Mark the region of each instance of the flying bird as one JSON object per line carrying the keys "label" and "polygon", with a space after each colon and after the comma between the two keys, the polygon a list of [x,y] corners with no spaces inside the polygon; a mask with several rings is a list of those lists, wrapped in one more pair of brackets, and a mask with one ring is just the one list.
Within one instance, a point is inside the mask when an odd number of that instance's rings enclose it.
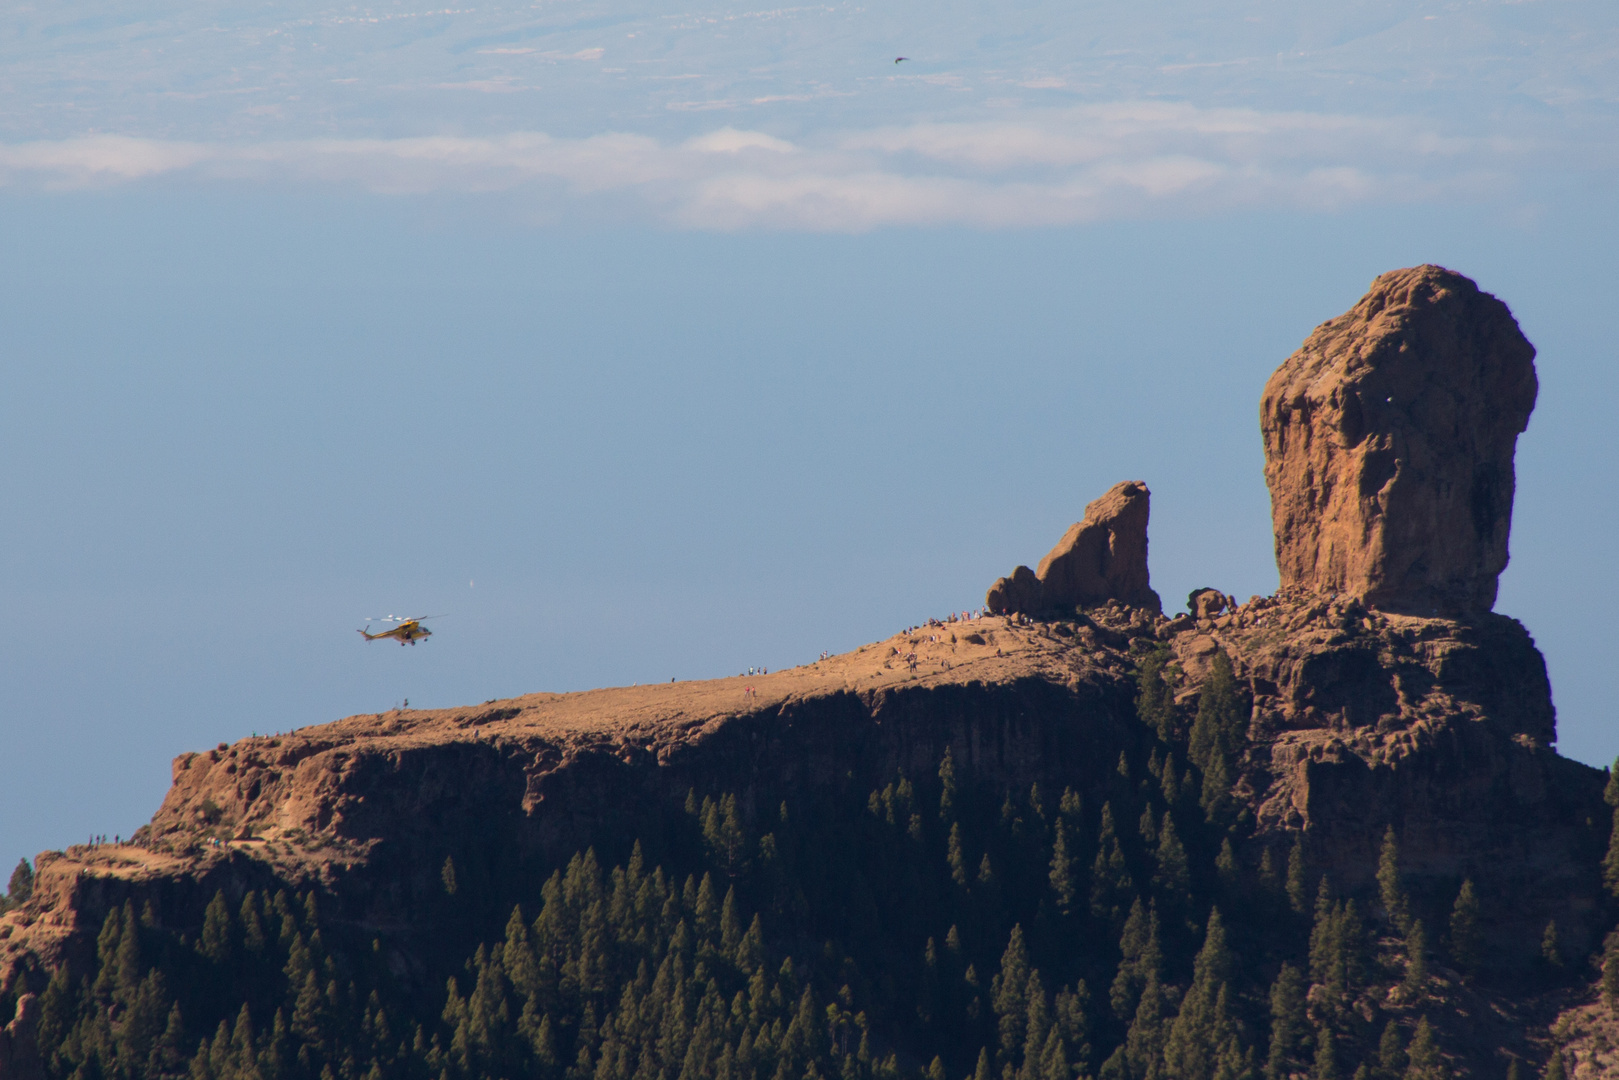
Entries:
{"label": "flying bird", "polygon": [[909,60],[911,58],[901,56],[895,58],[894,63],[897,64],[903,61]]}

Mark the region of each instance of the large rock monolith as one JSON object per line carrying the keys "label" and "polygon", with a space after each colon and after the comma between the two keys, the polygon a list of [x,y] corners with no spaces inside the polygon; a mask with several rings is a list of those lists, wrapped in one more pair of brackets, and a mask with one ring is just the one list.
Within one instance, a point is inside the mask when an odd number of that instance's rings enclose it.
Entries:
{"label": "large rock monolith", "polygon": [[1147,556],[1150,491],[1142,481],[1128,481],[1117,484],[1086,506],[1084,520],[1072,525],[1034,571],[1019,565],[1009,577],[998,579],[986,595],[986,606],[994,612],[1072,612],[1076,607],[1092,606],[1112,600],[1157,612],[1162,610],[1160,598],[1150,585]]}
{"label": "large rock monolith", "polygon": [[1350,593],[1372,606],[1423,614],[1488,611],[1494,604],[1498,576],[1506,565],[1515,480],[1513,460],[1517,436],[1525,429],[1537,395],[1534,352],[1506,305],[1461,275],[1431,264],[1382,274],[1352,310],[1319,326],[1267,382],[1260,409],[1280,584],[1322,593]]}

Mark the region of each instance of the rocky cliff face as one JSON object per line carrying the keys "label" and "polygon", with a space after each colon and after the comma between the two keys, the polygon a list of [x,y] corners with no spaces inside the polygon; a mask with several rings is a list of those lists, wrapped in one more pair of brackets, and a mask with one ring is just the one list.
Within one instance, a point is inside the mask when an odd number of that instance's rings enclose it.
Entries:
{"label": "rocky cliff face", "polygon": [[468,709],[369,715],[176,759],[171,793],[133,844],[42,855],[32,903],[0,921],[5,963],[56,963],[89,943],[105,912],[131,898],[177,923],[198,922],[203,904],[219,886],[239,892],[277,880],[324,889],[352,923],[428,939],[445,931],[434,924],[438,869],[449,855],[493,882],[529,880],[582,847],[636,834],[689,788],[738,790],[768,811],[772,793],[929,772],[949,746],[964,773],[1005,787],[1094,788],[1141,738],[1133,708],[1135,663],[1162,640],[1178,660],[1177,692],[1189,711],[1217,649],[1230,656],[1251,706],[1250,736],[1234,788],[1255,825],[1242,850],[1250,864],[1303,836],[1311,862],[1349,888],[1364,888],[1375,874],[1379,841],[1390,824],[1406,839],[1410,875],[1437,897],[1467,877],[1501,904],[1489,912],[1497,961],[1506,966],[1531,964],[1547,921],[1557,920],[1570,950],[1590,951],[1601,933],[1602,774],[1552,752],[1553,716],[1543,662],[1522,626],[1501,616],[1467,622],[1380,613],[1351,600],[1292,593],[1255,600],[1212,618],[1170,618],[1115,604],[1085,619],[1043,623],[1008,616],[941,624],[827,660],[764,677],[520,698]]}
{"label": "rocky cliff face", "polygon": [[1513,456],[1517,437],[1526,427],[1538,391],[1532,349],[1506,306],[1464,276],[1429,265],[1383,274],[1349,312],[1320,326],[1272,376],[1264,390],[1260,414],[1282,586],[1353,595],[1374,607],[1430,614],[1488,611],[1494,604],[1498,574],[1506,567],[1514,484]]}
{"label": "rocky cliff face", "polygon": [[971,773],[1014,787],[1063,773],[1106,775],[1133,725],[1128,639],[1154,633],[1151,616],[1130,611],[1095,627],[1057,632],[1000,619],[950,623],[863,647],[849,654],[766,676],[557,695],[541,694],[465,709],[358,716],[274,738],[262,737],[175,760],[173,786],[154,818],[129,844],[43,854],[38,860],[33,901],[0,920],[0,950],[8,967],[31,956],[50,966],[86,947],[106,912],[130,899],[179,924],[194,920],[217,887],[236,893],[279,880],[328,892],[346,921],[428,939],[441,935],[438,870],[450,855],[499,889],[521,889],[586,845],[611,852],[658,821],[691,788],[744,792],[745,809],[768,814],[783,791],[892,780],[896,772],[933,769],[947,745]]}
{"label": "rocky cliff face", "polygon": [[1501,961],[1523,967],[1535,960],[1547,922],[1555,920],[1582,956],[1599,944],[1601,891],[1593,872],[1607,840],[1607,824],[1597,788],[1602,774],[1554,754],[1555,718],[1543,659],[1520,623],[1492,614],[1465,621],[1405,616],[1372,610],[1350,596],[1330,599],[1296,591],[1251,601],[1211,618],[1180,617],[1165,628],[1184,675],[1182,697],[1191,700],[1218,650],[1229,656],[1252,701],[1249,748],[1237,786],[1256,818],[1256,844],[1303,833],[1319,866],[1347,889],[1374,890],[1380,843],[1389,825],[1397,830],[1412,880],[1436,897],[1470,877],[1492,901],[1493,944]]}

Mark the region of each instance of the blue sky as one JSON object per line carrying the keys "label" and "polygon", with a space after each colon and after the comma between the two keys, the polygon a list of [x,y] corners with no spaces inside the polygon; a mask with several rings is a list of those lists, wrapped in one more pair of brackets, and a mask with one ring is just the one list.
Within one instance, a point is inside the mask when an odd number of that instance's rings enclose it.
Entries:
{"label": "blue sky", "polygon": [[[1614,492],[1615,74],[1619,21],[1610,5],[1583,2],[1062,4],[722,5],[667,11],[575,0],[522,5],[14,4],[0,20],[0,370],[0,499],[8,537],[0,552],[9,655],[0,673],[0,857],[135,828],[162,799],[172,755],[216,742],[382,708],[788,666],[978,602],[991,579],[1041,555],[1093,497],[1121,478],[1144,478],[1153,489],[1152,572],[1171,609],[1199,585],[1246,595],[1275,587],[1256,412],[1262,382],[1317,323],[1348,308],[1379,271],[1430,260],[1454,267],[1505,299],[1540,350],[1541,399],[1521,446],[1513,554],[1497,608],[1522,619],[1548,654],[1565,752],[1595,763],[1615,756]],[[426,646],[365,646],[353,632],[367,616],[447,612]]]}

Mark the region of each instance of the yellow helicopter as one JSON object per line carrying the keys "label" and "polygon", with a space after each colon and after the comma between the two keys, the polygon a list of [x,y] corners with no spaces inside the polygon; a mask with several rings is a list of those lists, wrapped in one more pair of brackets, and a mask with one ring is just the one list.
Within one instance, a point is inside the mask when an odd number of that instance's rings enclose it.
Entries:
{"label": "yellow helicopter", "polygon": [[431,636],[433,632],[420,624],[429,619],[443,616],[430,616],[399,620],[392,615],[382,619],[375,620],[367,619],[368,623],[375,621],[381,623],[397,622],[397,625],[373,634],[364,629],[358,630],[367,641],[386,639],[396,639],[402,646],[407,644],[414,645],[417,641]]}

